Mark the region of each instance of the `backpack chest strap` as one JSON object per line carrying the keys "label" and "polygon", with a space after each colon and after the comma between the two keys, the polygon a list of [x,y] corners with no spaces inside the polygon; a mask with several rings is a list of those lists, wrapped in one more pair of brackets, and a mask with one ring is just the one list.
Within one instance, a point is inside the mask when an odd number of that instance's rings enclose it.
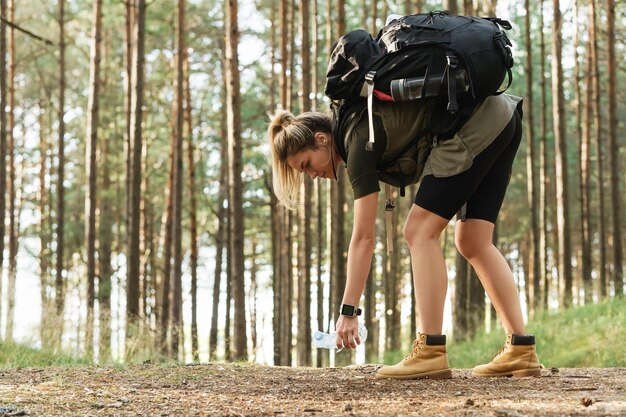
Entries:
{"label": "backpack chest strap", "polygon": [[366,144],[366,151],[372,151],[375,139],[374,138],[373,110],[373,104],[374,82],[374,77],[376,73],[375,71],[369,71],[365,77],[365,82],[367,85],[367,104],[368,114],[369,134],[369,138]]}

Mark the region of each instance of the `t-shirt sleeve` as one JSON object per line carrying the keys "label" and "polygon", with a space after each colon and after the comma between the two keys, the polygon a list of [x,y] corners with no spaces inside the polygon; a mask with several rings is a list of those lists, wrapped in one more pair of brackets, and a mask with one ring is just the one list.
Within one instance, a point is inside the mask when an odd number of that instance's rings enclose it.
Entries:
{"label": "t-shirt sleeve", "polygon": [[374,148],[371,152],[365,149],[367,144],[369,131],[366,117],[351,133],[352,137],[348,139],[347,160],[347,172],[353,191],[355,200],[372,193],[380,191],[377,169],[377,164],[384,152],[387,140],[385,131],[381,119],[375,116],[374,124],[375,130],[375,139]]}

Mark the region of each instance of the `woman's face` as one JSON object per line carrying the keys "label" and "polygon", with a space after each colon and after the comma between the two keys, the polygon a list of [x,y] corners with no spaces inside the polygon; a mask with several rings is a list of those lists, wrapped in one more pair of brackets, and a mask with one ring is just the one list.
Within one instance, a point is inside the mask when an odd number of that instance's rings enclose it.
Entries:
{"label": "woman's face", "polygon": [[320,177],[323,178],[334,179],[333,160],[338,166],[340,159],[331,154],[334,150],[330,143],[330,135],[318,132],[315,136],[316,141],[319,145],[314,149],[308,149],[300,152],[287,158],[287,164],[297,171],[306,173],[313,179]]}

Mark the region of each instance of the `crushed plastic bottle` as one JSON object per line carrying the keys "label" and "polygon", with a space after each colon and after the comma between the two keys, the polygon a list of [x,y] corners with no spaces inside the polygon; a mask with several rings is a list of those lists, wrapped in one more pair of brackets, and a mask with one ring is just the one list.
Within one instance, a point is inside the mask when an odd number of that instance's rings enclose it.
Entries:
{"label": "crushed plastic bottle", "polygon": [[[336,340],[336,332],[334,331],[331,333],[325,333],[320,331],[316,331],[313,335],[313,343],[316,348],[337,349]],[[363,323],[359,322],[358,325],[358,336],[359,334],[361,345],[367,338],[368,332],[366,328]],[[343,348],[338,350],[339,353]]]}

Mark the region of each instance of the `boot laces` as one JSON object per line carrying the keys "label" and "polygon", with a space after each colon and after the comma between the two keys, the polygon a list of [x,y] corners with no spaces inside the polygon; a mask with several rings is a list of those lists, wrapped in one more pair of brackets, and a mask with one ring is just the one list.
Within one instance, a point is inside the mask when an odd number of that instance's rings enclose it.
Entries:
{"label": "boot laces", "polygon": [[507,340],[507,341],[498,351],[493,357],[492,360],[493,361],[499,357],[503,354],[504,354],[507,349],[508,343],[509,345],[509,340]]}
{"label": "boot laces", "polygon": [[413,347],[411,352],[406,356],[404,360],[407,361],[411,359],[415,356],[419,354],[417,353],[421,350],[424,343],[419,337],[413,341]]}
{"label": "boot laces", "polygon": [[506,349],[506,344],[502,346],[494,356],[493,355],[492,361],[496,359],[504,353]]}

